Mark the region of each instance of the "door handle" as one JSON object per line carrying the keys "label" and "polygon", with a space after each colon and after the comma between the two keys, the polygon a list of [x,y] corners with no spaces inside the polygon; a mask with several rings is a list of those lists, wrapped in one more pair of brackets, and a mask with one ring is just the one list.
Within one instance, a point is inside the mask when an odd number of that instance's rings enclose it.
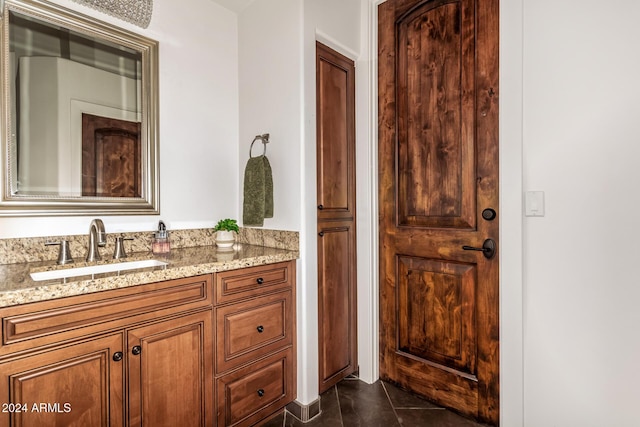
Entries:
{"label": "door handle", "polygon": [[484,241],[482,247],[478,248],[479,247],[466,246],[462,246],[462,250],[480,251],[484,253],[485,258],[490,259],[494,257],[496,253],[496,245],[494,240],[489,238]]}

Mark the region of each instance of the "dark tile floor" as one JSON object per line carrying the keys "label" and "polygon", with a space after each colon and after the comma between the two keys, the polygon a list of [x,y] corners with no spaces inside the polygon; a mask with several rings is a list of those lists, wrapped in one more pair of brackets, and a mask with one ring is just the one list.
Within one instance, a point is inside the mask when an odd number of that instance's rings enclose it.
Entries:
{"label": "dark tile floor", "polygon": [[388,383],[380,381],[370,385],[357,379],[347,378],[321,395],[321,414],[307,423],[303,423],[287,412],[279,415],[267,422],[263,427],[414,427],[486,427],[482,424],[479,424],[410,394]]}

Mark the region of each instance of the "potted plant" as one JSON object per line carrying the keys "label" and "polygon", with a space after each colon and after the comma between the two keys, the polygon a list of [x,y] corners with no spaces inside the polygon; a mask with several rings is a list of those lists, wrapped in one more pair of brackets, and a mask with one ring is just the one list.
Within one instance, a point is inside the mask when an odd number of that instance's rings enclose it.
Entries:
{"label": "potted plant", "polygon": [[223,248],[228,248],[232,246],[235,242],[235,237],[234,233],[239,233],[239,227],[236,220],[227,218],[219,221],[214,228],[216,235],[215,237],[217,246]]}

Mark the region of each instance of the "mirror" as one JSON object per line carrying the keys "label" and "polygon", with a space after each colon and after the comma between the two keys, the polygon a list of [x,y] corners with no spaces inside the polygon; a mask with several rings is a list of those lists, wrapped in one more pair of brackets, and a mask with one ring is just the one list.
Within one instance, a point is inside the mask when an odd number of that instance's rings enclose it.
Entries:
{"label": "mirror", "polygon": [[0,215],[20,216],[29,215],[132,214],[158,214],[159,201],[157,121],[158,99],[157,92],[158,44],[154,41],[42,0],[5,0],[1,23],[2,93],[2,197],[0,201]]}

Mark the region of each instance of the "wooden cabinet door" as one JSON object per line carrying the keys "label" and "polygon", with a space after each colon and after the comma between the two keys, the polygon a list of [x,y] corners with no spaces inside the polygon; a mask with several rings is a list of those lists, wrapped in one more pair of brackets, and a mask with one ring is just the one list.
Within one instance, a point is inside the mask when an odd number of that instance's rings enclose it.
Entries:
{"label": "wooden cabinet door", "polygon": [[318,241],[319,331],[321,345],[319,358],[320,384],[320,389],[325,390],[357,370],[356,301],[356,289],[354,260],[355,248],[354,225],[350,220],[345,222],[325,223],[320,230],[320,236]]}
{"label": "wooden cabinet door", "polygon": [[212,349],[213,331],[211,310],[192,314],[155,323],[129,330],[127,334],[127,343],[129,374],[129,425],[133,427],[139,426],[154,427],[172,427],[177,426],[190,427],[213,426],[213,356]]}
{"label": "wooden cabinet door", "polygon": [[45,426],[86,427],[115,427],[124,425],[124,379],[123,334],[119,333],[68,346],[57,348],[0,364],[0,404],[13,405],[4,407],[0,413],[0,426],[40,427]]}
{"label": "wooden cabinet door", "polygon": [[317,42],[316,54],[317,102],[317,199],[318,207],[317,224],[318,230],[319,366],[319,391],[323,392],[346,376],[357,370],[356,304],[355,294],[356,290],[355,182],[355,69],[353,61]]}

